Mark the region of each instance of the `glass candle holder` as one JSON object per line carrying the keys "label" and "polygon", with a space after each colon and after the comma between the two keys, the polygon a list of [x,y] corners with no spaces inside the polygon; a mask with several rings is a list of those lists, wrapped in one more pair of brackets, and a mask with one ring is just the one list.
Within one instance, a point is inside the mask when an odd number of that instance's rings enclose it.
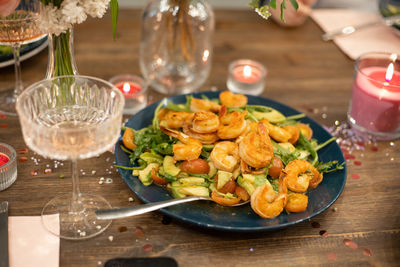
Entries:
{"label": "glass candle holder", "polygon": [[231,62],[228,69],[229,72],[227,82],[227,86],[229,90],[235,93],[254,95],[260,95],[263,91],[265,86],[266,68],[260,63],[253,60],[243,59]]}
{"label": "glass candle holder", "polygon": [[374,136],[378,139],[383,140],[392,140],[400,137],[400,63],[398,54],[384,53],[367,53],[362,55],[356,60],[355,65],[353,88],[351,101],[348,113],[348,119],[353,128],[360,132]]}
{"label": "glass candle holder", "polygon": [[16,151],[12,147],[6,144],[2,143],[0,143],[0,191],[4,190],[10,186],[14,183],[17,177],[17,172]]}
{"label": "glass candle holder", "polygon": [[125,100],[125,104],[123,112],[125,114],[133,115],[142,109],[147,106],[147,89],[148,87],[146,81],[140,77],[135,75],[125,74],[124,75],[120,75],[112,77],[109,81],[111,83],[116,87],[123,93]]}

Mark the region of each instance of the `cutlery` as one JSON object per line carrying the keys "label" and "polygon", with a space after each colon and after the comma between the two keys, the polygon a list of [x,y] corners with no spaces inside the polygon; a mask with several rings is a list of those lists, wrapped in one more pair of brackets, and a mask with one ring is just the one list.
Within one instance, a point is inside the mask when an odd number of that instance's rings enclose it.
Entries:
{"label": "cutlery", "polygon": [[8,267],[9,265],[8,243],[8,203],[7,201],[3,201],[0,205],[0,267]]}
{"label": "cutlery", "polygon": [[322,39],[325,41],[329,41],[333,39],[334,37],[342,35],[349,35],[353,33],[357,30],[359,30],[383,23],[384,24],[388,26],[399,25],[400,25],[400,15],[396,15],[394,16],[386,17],[382,18],[382,20],[375,21],[363,24],[356,25],[354,26],[350,25],[337,30],[331,31],[326,33],[322,35]]}
{"label": "cutlery", "polygon": [[[211,199],[207,197],[195,196],[186,197],[177,199],[172,199],[164,201],[152,203],[145,204],[131,207],[123,208],[107,209],[99,210],[95,211],[97,218],[103,220],[123,218],[138,215],[157,210],[163,208],[184,203],[189,202],[200,200],[205,200],[210,201]],[[245,201],[247,202],[242,202],[231,206],[238,206],[243,205],[248,203],[250,201]]]}

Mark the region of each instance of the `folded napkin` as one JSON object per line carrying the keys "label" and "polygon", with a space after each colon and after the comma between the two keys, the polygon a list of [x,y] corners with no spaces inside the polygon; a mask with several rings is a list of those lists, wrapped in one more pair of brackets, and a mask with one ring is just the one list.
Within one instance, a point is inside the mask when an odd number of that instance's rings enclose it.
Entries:
{"label": "folded napkin", "polygon": [[[55,267],[59,266],[59,254],[60,238],[46,231],[42,224],[40,216],[9,216],[9,261],[10,267]],[[59,217],[57,213],[56,215],[46,215],[51,217],[53,229],[59,229]]]}
{"label": "folded napkin", "polygon": [[[379,24],[356,31],[349,35],[343,35],[335,37],[334,41],[344,53],[348,55],[350,58],[355,59],[362,54],[368,52],[386,52],[400,54],[400,37],[389,27],[383,24]],[[362,11],[345,9],[314,9],[311,14],[312,19],[326,32],[333,31],[348,26],[352,26],[380,20],[380,15],[375,13],[370,13]]]}

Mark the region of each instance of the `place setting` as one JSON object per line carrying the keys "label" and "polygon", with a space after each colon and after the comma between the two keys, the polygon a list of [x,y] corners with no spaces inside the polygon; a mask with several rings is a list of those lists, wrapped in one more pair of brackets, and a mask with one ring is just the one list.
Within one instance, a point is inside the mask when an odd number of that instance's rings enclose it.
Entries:
{"label": "place setting", "polygon": [[[390,265],[396,258],[397,245],[383,243],[389,232],[393,241],[399,240],[395,206],[397,195],[396,165],[400,154],[397,147],[400,134],[400,53],[389,39],[363,45],[357,43],[378,27],[387,27],[391,39],[398,41],[397,3],[378,1],[376,16],[385,22],[352,22],[358,11],[351,9],[321,9],[312,1],[249,1],[244,8],[238,0],[226,5],[203,0],[151,1],[147,3],[128,3],[116,0],[49,1],[35,0],[4,0],[0,5],[0,67],[6,70],[0,74],[16,84],[11,88],[0,88],[0,245],[0,266],[189,266],[194,260],[200,266],[220,266],[223,261],[229,266],[253,264],[243,255],[252,255],[254,267],[269,264],[308,264],[299,254],[310,244],[304,255],[321,265],[355,263],[370,264],[378,260]],[[21,64],[33,57],[47,58],[47,66],[29,66],[29,83],[24,82]],[[283,253],[288,253],[293,243],[296,255],[283,257],[273,250],[272,241],[278,244]],[[122,55],[127,59],[116,66],[109,60]],[[349,18],[339,24],[331,23],[337,17]],[[98,33],[105,42],[92,42]],[[379,252],[393,248],[387,257]],[[393,218],[379,220],[393,212]],[[14,72],[5,69],[14,63]],[[20,253],[31,249],[25,258]],[[223,247],[232,241],[235,247]],[[386,195],[395,199],[388,203]],[[49,54],[40,53],[45,47]]]}

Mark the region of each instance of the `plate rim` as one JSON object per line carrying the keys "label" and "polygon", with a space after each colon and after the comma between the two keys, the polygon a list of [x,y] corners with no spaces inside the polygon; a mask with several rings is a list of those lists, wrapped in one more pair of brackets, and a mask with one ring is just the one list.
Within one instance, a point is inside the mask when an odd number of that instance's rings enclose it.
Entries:
{"label": "plate rim", "polygon": [[[266,232],[286,228],[308,220],[326,211],[329,207],[333,205],[343,192],[345,186],[347,181],[347,163],[341,150],[335,141],[335,144],[339,149],[343,162],[345,162],[344,169],[340,171],[343,172],[343,181],[337,194],[330,202],[318,211],[303,218],[280,224],[267,226],[247,227],[226,226],[222,225],[209,225],[189,218],[183,217],[165,208],[158,210],[160,212],[182,222],[205,229],[240,233],[241,232]],[[125,124],[134,118],[138,113],[147,108],[151,107],[155,107],[162,101],[180,96],[195,95],[213,93],[219,93],[223,91],[203,91],[201,92],[197,92],[165,97],[162,99],[151,104],[140,111],[136,114],[131,116],[124,124]],[[121,173],[121,169],[117,168],[121,177],[129,188],[139,199],[145,203],[154,203],[149,201],[140,194],[138,194],[130,184]],[[290,109],[298,113],[302,113],[296,109],[272,99],[259,96],[246,95],[251,98],[254,97],[280,105]],[[332,135],[320,124],[308,116],[306,114],[306,118],[320,127],[325,133],[332,137]],[[115,152],[120,149],[119,145],[121,143],[118,141],[115,146]],[[118,153],[115,153],[115,160],[118,165]],[[122,134],[119,139],[121,141]],[[129,175],[132,178],[135,176]],[[133,179],[132,179],[131,183],[133,183]]]}

